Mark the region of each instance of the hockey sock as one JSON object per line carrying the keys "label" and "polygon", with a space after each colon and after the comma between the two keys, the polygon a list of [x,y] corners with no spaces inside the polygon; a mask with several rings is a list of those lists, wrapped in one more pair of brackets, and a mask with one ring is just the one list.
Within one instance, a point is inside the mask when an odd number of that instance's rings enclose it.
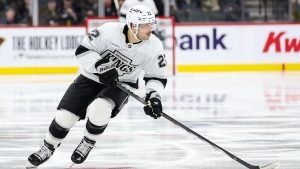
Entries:
{"label": "hockey sock", "polygon": [[106,124],[102,126],[98,126],[94,124],[88,119],[86,125],[86,129],[84,135],[88,138],[92,140],[96,141],[96,137],[101,134],[103,133],[107,126],[107,124]]}
{"label": "hockey sock", "polygon": [[45,141],[49,143],[50,144],[51,144],[55,147],[57,147],[61,141],[62,141],[64,137],[65,138],[69,131],[69,129],[64,128],[57,124],[55,120],[55,118],[50,125],[49,130],[46,136]]}

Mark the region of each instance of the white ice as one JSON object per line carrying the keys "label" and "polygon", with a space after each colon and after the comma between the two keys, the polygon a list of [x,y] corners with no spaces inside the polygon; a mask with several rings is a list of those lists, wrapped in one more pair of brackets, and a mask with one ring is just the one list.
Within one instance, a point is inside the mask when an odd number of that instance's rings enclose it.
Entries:
{"label": "white ice", "polygon": [[[281,169],[300,169],[300,72],[280,73],[268,73],[256,72],[254,73],[208,73],[179,75],[169,79],[164,99],[164,112],[192,129],[250,164],[262,166],[273,161],[281,161]],[[93,149],[85,163],[73,166],[76,169],[132,168],[167,169],[243,169],[244,167],[224,154],[164,118],[155,120],[145,115],[141,104],[133,99],[129,102],[116,118],[112,119],[104,134],[99,137],[95,149]],[[19,169],[24,168],[28,156],[39,148],[54,116],[57,105],[68,86],[76,76],[72,75],[26,75],[22,76],[0,76],[0,169]],[[80,121],[71,131],[51,159],[38,168],[45,169],[68,168],[71,164],[70,156],[82,138],[85,121]],[[137,93],[142,96],[143,91]]]}

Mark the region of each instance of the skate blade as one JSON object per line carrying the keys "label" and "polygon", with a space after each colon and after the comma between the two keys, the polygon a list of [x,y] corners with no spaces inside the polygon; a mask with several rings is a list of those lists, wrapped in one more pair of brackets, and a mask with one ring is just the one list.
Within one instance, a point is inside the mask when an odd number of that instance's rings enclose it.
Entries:
{"label": "skate blade", "polygon": [[272,163],[265,165],[267,166],[260,167],[260,169],[279,169],[280,167],[280,163],[281,162],[277,161]]}
{"label": "skate blade", "polygon": [[37,166],[32,165],[28,160],[26,164],[25,163],[26,169],[30,169],[37,168]]}
{"label": "skate blade", "polygon": [[70,169],[71,168],[77,163],[73,163],[70,165]]}

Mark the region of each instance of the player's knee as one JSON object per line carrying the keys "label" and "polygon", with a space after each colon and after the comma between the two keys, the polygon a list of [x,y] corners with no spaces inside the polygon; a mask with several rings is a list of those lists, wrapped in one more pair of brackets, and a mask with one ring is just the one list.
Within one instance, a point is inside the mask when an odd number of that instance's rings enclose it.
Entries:
{"label": "player's knee", "polygon": [[55,117],[55,120],[58,125],[64,128],[69,129],[73,127],[79,119],[80,117],[66,110],[62,109],[60,110],[58,110]]}
{"label": "player's knee", "polygon": [[115,106],[113,101],[101,98],[97,98],[88,106],[87,110],[87,114],[90,121],[92,123],[95,125],[100,126],[106,125],[109,121],[111,116],[112,111],[114,107]]}

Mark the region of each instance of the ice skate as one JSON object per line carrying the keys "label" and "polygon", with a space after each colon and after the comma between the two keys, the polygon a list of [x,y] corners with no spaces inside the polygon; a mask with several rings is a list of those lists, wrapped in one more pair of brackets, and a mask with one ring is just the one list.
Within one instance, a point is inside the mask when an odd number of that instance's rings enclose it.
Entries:
{"label": "ice skate", "polygon": [[53,154],[55,150],[54,146],[48,143],[44,140],[44,145],[36,152],[32,154],[28,157],[28,161],[26,165],[26,169],[35,168],[38,166],[42,164],[50,158]]}
{"label": "ice skate", "polygon": [[74,151],[71,157],[71,159],[74,163],[79,164],[83,163],[86,159],[88,155],[94,146],[96,142],[96,141],[91,140],[86,137],[84,137],[81,141],[80,143]]}

